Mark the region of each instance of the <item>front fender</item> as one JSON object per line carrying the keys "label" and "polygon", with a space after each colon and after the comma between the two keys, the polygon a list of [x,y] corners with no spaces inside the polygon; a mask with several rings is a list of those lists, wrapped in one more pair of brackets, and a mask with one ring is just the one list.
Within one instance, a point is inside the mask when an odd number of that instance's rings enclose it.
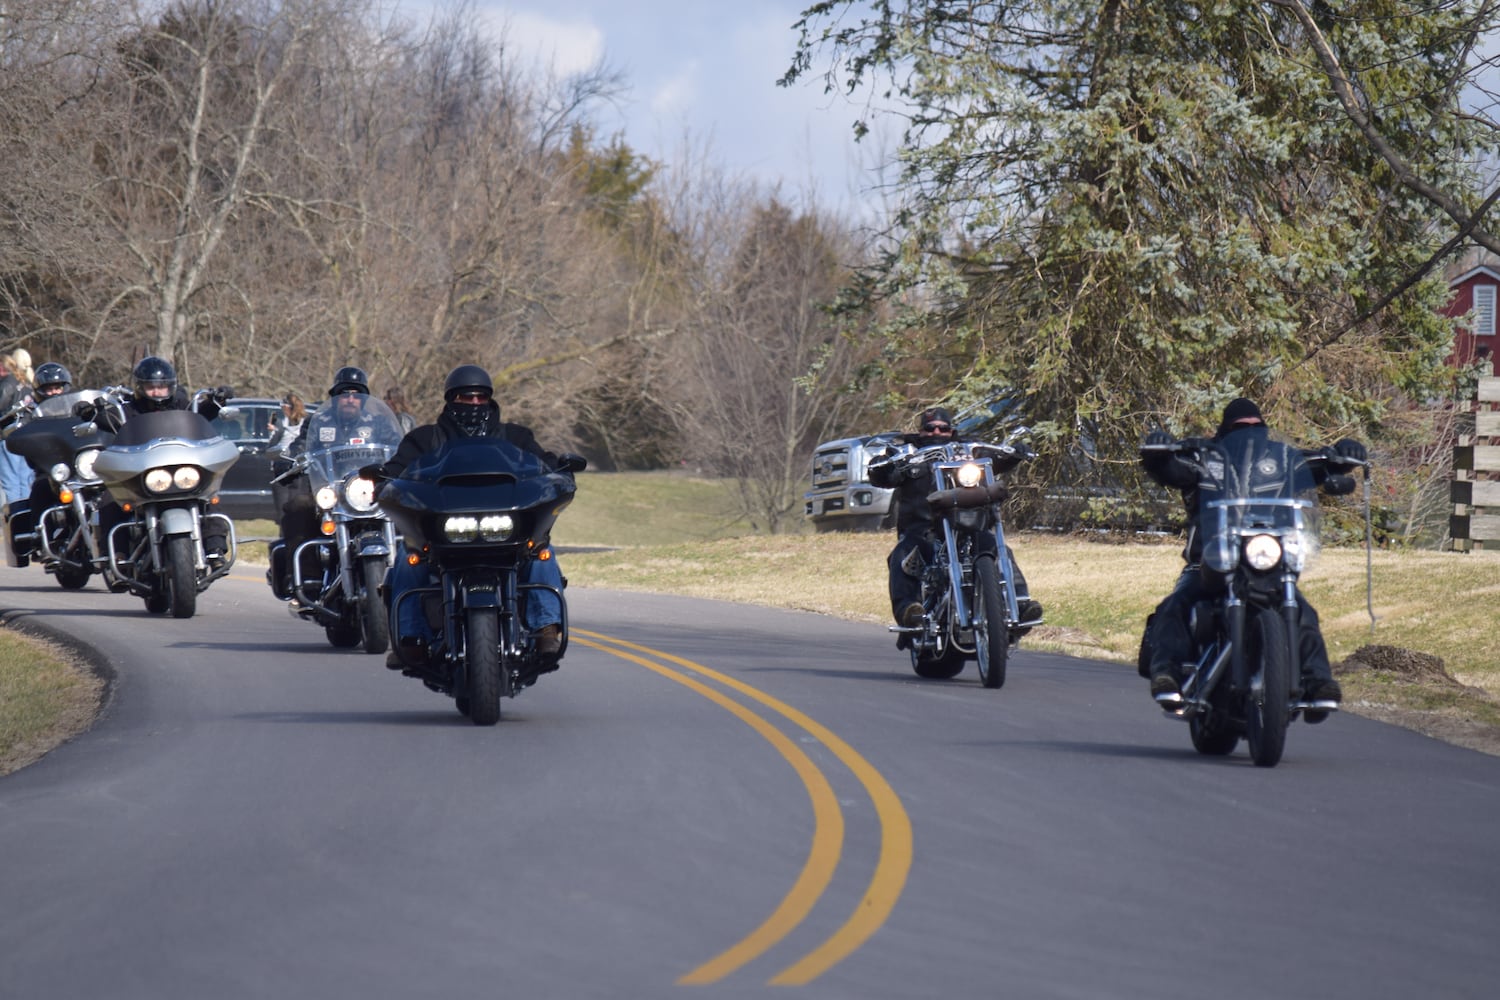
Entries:
{"label": "front fender", "polygon": [[159,530],[162,537],[194,533],[196,524],[195,510],[185,507],[167,507],[160,511],[158,517]]}

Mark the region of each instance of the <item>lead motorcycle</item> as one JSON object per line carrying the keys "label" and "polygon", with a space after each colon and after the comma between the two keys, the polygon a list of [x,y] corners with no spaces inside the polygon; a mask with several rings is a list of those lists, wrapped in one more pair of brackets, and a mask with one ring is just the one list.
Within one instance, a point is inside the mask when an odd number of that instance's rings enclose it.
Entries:
{"label": "lead motorcycle", "polygon": [[6,523],[8,550],[11,565],[26,566],[33,558],[66,589],[81,589],[105,564],[97,541],[98,511],[108,500],[107,491],[93,468],[100,451],[113,441],[114,435],[90,425],[80,425],[73,412],[78,403],[92,403],[105,395],[100,390],[78,390],[45,398],[15,414],[15,420],[6,427],[5,446],[24,459],[48,485],[51,504],[32,512],[29,497],[10,503]]}
{"label": "lead motorcycle", "polygon": [[[1218,490],[1200,490],[1199,527],[1204,533],[1199,572],[1210,596],[1191,608],[1189,631],[1194,645],[1194,661],[1187,665],[1180,696],[1157,699],[1168,714],[1187,721],[1194,748],[1203,755],[1228,756],[1245,737],[1254,765],[1274,767],[1283,755],[1289,724],[1305,713],[1307,721],[1320,721],[1339,707],[1335,701],[1304,701],[1301,694],[1300,623],[1297,586],[1300,575],[1312,566],[1320,550],[1318,483],[1369,464],[1321,450],[1302,449],[1271,438],[1242,438],[1223,443],[1199,439],[1142,447],[1142,451],[1172,454],[1193,466],[1201,482],[1216,483]],[[1142,669],[1150,662],[1149,621],[1139,660]]]}
{"label": "lead motorcycle", "polygon": [[[107,578],[144,600],[146,611],[185,619],[195,615],[197,595],[231,570],[237,551],[233,521],[213,509],[224,474],[240,455],[235,444],[222,437],[204,417],[190,410],[169,410],[131,415],[128,420],[116,414],[120,428],[111,444],[99,453],[93,468],[127,517],[111,527],[102,542]],[[224,535],[225,552],[210,552],[204,548],[205,535],[208,528]],[[101,405],[119,406],[130,390],[117,389]]]}
{"label": "lead motorcycle", "polygon": [[383,654],[390,644],[387,614],[379,591],[396,549],[393,525],[375,501],[376,480],[360,474],[361,467],[384,463],[401,443],[400,421],[381,400],[369,397],[363,401],[360,438],[341,433],[336,407],[328,406],[309,416],[305,449],[273,484],[307,474],[323,535],[300,544],[295,552],[288,552],[284,540],[275,540],[269,551],[268,581],[279,598],[289,601],[294,616],[323,626],[329,644],[344,649],[363,644],[365,653]]}
{"label": "lead motorcycle", "polygon": [[[406,675],[420,679],[430,689],[453,697],[459,711],[477,725],[494,725],[501,716],[500,698],[515,696],[553,666],[566,650],[568,633],[567,604],[561,589],[522,581],[526,561],[550,557],[550,532],[559,514],[570,504],[576,489],[573,474],[587,466],[580,456],[563,456],[561,468],[552,468],[535,455],[496,438],[458,438],[411,462],[400,477],[386,480],[378,500],[403,536],[409,555],[425,560],[434,583],[408,591],[390,602],[390,628]],[[561,607],[561,649],[551,656],[541,654],[521,611],[528,591],[540,588],[554,594]],[[418,658],[400,633],[400,602],[418,601],[435,639]]]}
{"label": "lead motorcycle", "polygon": [[890,630],[906,637],[914,673],[926,679],[954,678],[970,660],[975,660],[984,688],[999,688],[1004,684],[1010,647],[1042,620],[1035,619],[1021,625],[1013,567],[1006,544],[1000,505],[1007,491],[996,475],[1036,455],[1024,445],[953,442],[922,447],[897,458],[909,478],[927,477],[931,490],[927,498],[932,511],[930,559],[922,560],[922,547],[913,550],[908,571],[921,577],[922,624],[914,627],[890,626]]}

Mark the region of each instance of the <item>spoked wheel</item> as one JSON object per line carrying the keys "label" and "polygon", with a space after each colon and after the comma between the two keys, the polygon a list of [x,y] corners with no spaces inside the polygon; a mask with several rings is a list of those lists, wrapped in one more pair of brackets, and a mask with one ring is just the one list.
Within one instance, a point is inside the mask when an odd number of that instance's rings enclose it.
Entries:
{"label": "spoked wheel", "polygon": [[168,602],[172,616],[181,619],[190,618],[195,614],[197,593],[194,549],[192,537],[185,535],[173,535],[166,540]]}
{"label": "spoked wheel", "polygon": [[495,608],[471,608],[466,613],[466,662],[468,714],[473,724],[487,726],[496,724],[500,718],[501,670],[498,641],[498,616]]}
{"label": "spoked wheel", "polygon": [[991,556],[978,556],[974,563],[974,641],[978,667],[983,687],[995,689],[1001,687],[1005,680],[1009,642],[1004,598],[1000,576],[995,558]]}
{"label": "spoked wheel", "polygon": [[359,606],[360,623],[365,653],[380,654],[386,652],[390,644],[389,622],[378,590],[385,577],[386,565],[383,559],[367,558],[361,563]]}
{"label": "spoked wheel", "polygon": [[1283,753],[1289,720],[1290,672],[1290,654],[1289,639],[1285,623],[1276,612],[1261,612],[1253,616],[1247,624],[1248,652],[1259,665],[1262,682],[1262,696],[1258,705],[1252,698],[1246,705],[1247,740],[1251,757],[1256,766],[1271,767],[1278,763]]}

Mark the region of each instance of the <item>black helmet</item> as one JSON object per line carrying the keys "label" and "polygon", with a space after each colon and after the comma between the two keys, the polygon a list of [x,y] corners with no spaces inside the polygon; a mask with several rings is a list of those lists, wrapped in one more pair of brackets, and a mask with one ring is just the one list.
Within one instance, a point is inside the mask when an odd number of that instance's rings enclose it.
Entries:
{"label": "black helmet", "polygon": [[335,374],[332,385],[329,390],[329,397],[332,398],[351,391],[369,394],[369,386],[367,374],[363,369],[352,366],[347,366],[339,369]]}
{"label": "black helmet", "polygon": [[52,395],[66,391],[71,387],[72,379],[70,372],[60,363],[52,362],[46,362],[36,368],[34,375],[34,386],[36,390],[52,389],[55,391],[43,393],[43,395]]}
{"label": "black helmet", "polygon": [[[137,405],[148,410],[170,408],[177,389],[177,378],[175,370],[171,363],[157,356],[147,356],[136,365],[132,373],[134,382],[134,399]],[[166,396],[161,398],[150,397],[147,393],[148,387],[153,387],[165,384],[168,390]]]}
{"label": "black helmet", "polygon": [[493,385],[489,374],[481,367],[472,364],[455,367],[448,375],[444,387],[444,402],[452,402],[457,394],[462,390],[481,391],[490,396],[493,396]]}

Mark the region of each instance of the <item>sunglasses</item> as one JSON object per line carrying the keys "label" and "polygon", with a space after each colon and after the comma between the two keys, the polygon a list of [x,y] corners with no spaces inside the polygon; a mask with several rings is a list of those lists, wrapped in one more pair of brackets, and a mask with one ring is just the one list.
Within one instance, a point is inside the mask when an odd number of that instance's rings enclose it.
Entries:
{"label": "sunglasses", "polygon": [[492,398],[489,394],[481,392],[457,392],[453,398],[457,401],[473,404],[480,404],[489,402]]}
{"label": "sunglasses", "polygon": [[948,432],[952,430],[951,424],[946,423],[935,422],[922,425],[922,431],[933,432]]}

